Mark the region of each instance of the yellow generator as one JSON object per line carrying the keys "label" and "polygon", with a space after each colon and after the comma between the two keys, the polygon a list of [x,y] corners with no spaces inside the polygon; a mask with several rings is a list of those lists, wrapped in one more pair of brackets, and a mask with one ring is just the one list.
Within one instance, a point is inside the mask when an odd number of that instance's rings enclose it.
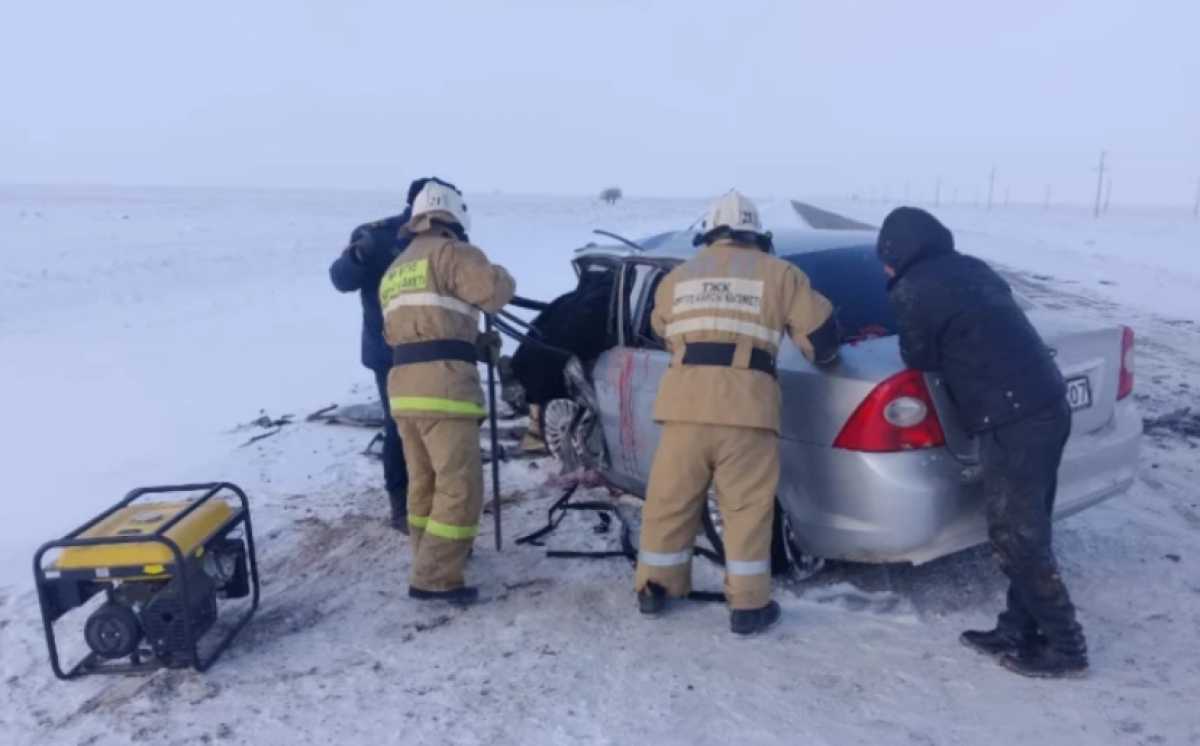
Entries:
{"label": "yellow generator", "polygon": [[[164,667],[192,667],[201,672],[210,667],[251,618],[259,603],[259,581],[248,499],[244,491],[230,482],[143,487],[132,491],[123,500],[63,538],[43,545],[34,556],[34,571],[51,665],[60,680],[101,673],[140,673]],[[56,622],[70,611],[83,607],[92,609],[83,626],[83,637],[89,652],[75,665],[63,668],[55,631]],[[241,607],[240,612],[222,613],[226,604]]]}

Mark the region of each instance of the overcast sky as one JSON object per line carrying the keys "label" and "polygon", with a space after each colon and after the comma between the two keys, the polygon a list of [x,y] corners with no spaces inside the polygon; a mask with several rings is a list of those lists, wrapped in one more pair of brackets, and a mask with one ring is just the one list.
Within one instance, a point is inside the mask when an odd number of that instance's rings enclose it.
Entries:
{"label": "overcast sky", "polygon": [[1099,150],[1110,150],[1114,202],[1191,202],[1200,174],[1200,1],[1012,0],[1005,2],[853,2],[502,0],[404,2],[400,0],[108,0],[5,0],[0,21],[0,182],[390,187],[436,171],[477,192],[593,193],[611,182],[634,194],[704,196],[735,185],[754,194],[781,196],[880,192],[927,198],[940,175],[944,197],[983,194],[991,166],[997,166],[997,199],[1009,189],[1013,200],[1040,201],[1048,183],[1058,199],[1090,200]]}

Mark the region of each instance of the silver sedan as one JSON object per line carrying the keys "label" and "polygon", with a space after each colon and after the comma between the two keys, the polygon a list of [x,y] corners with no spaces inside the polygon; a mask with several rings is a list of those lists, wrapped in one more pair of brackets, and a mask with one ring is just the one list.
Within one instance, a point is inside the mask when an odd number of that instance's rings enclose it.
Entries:
{"label": "silver sedan", "polygon": [[[776,252],[808,273],[814,286],[833,301],[844,335],[840,364],[831,370],[817,370],[786,339],[777,361],[783,397],[780,480],[774,558],[779,570],[788,563],[814,569],[824,558],[875,563],[923,563],[987,541],[976,441],[960,427],[953,406],[938,377],[905,369],[899,351],[882,268],[874,256],[875,233],[867,231],[810,229],[776,233]],[[573,457],[598,470],[611,484],[643,497],[661,428],[652,417],[659,382],[671,359],[651,330],[649,320],[657,283],[671,268],[694,255],[690,231],[660,234],[640,242],[640,249],[588,246],[573,260],[578,273],[613,273],[610,330],[617,344],[592,361],[568,366],[569,389],[580,412],[564,439]],[[1081,321],[1022,301],[1068,382],[1073,428],[1060,471],[1056,518],[1067,516],[1126,491],[1134,480],[1142,423],[1132,396],[1133,333],[1129,328]],[[709,541],[721,552],[719,516],[711,510],[704,520]]]}

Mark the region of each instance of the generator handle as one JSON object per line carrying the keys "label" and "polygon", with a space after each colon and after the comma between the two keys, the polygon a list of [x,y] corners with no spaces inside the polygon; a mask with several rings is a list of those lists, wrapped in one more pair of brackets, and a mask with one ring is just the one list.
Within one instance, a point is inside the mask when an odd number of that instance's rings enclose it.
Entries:
{"label": "generator handle", "polygon": [[141,497],[148,494],[154,494],[178,492],[195,492],[203,490],[210,491],[199,502],[205,501],[222,488],[228,486],[244,498],[244,493],[234,485],[222,482],[153,486],[137,488],[131,491],[121,500],[76,529],[66,534],[64,538],[73,539],[84,533]]}

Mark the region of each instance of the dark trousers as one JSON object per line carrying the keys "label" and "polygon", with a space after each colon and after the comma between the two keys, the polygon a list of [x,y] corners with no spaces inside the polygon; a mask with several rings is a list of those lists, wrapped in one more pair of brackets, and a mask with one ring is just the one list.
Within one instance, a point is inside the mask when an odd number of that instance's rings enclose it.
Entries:
{"label": "dark trousers", "polygon": [[408,486],[408,474],[403,452],[403,445],[394,419],[391,414],[387,386],[388,369],[376,370],[374,372],[385,421],[384,442],[382,456],[385,486],[392,501],[393,510],[400,513],[406,513],[406,498]]}
{"label": "dark trousers", "polygon": [[1041,632],[1052,645],[1066,652],[1085,652],[1084,639],[1052,548],[1052,516],[1057,486],[1057,474],[1071,427],[1071,414],[1067,403],[1063,401],[1020,421],[997,428],[981,435],[982,484],[986,501],[989,537],[1010,584],[1005,611],[1000,615],[998,627],[1016,635],[1029,636]]}

